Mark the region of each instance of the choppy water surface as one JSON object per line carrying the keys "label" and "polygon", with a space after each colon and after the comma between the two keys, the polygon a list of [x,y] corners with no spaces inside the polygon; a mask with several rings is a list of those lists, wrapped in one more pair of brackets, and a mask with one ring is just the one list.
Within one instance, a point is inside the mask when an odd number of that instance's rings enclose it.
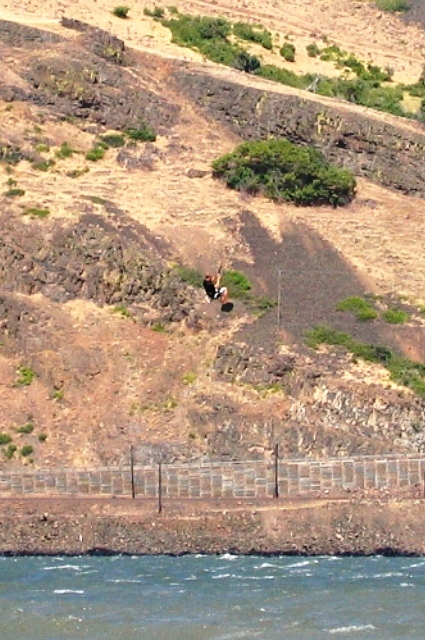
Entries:
{"label": "choppy water surface", "polygon": [[269,640],[338,638],[423,640],[425,636],[425,559],[397,558],[271,558],[228,556],[218,557],[162,557],[0,558],[0,640],[222,640],[255,638]]}

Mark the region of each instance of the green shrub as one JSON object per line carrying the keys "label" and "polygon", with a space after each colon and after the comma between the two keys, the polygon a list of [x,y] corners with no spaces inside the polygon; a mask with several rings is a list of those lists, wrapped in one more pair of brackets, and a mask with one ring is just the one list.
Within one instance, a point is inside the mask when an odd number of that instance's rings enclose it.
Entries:
{"label": "green shrub", "polygon": [[33,381],[36,375],[34,371],[30,368],[25,366],[20,366],[17,371],[17,377],[14,383],[14,386],[29,386]]}
{"label": "green shrub", "polygon": [[89,171],[89,169],[90,168],[86,167],[82,169],[77,169],[71,170],[66,172],[66,176],[67,176],[73,179],[80,177],[82,175],[83,175]]}
{"label": "green shrub", "polygon": [[338,61],[346,54],[336,45],[331,45],[322,50],[320,54],[320,59],[324,61]]}
{"label": "green shrub", "polygon": [[33,423],[29,422],[22,426],[17,429],[17,433],[24,434],[31,434],[34,429],[35,428]]}
{"label": "green shrub", "polygon": [[280,54],[286,61],[293,62],[295,61],[295,55],[296,51],[295,46],[291,43],[284,43],[279,52]]}
{"label": "green shrub", "polygon": [[7,181],[6,184],[11,188],[17,186],[17,184],[18,184],[16,180],[10,177]]}
{"label": "green shrub", "polygon": [[297,88],[304,89],[315,79],[311,74],[301,75],[296,74],[292,71],[278,67],[274,65],[262,65],[254,74],[272,81]]}
{"label": "green shrub", "polygon": [[241,52],[237,54],[231,66],[237,69],[246,73],[253,73],[261,67],[261,63],[258,57],[252,55],[245,51],[241,51]]}
{"label": "green shrub", "polygon": [[32,163],[32,167],[37,170],[42,171],[48,171],[48,169],[55,165],[55,161],[52,159],[47,159],[49,160],[33,161]]}
{"label": "green shrub", "polygon": [[0,445],[4,445],[10,443],[12,440],[11,436],[8,434],[4,433],[0,433]]}
{"label": "green shrub", "polygon": [[45,442],[47,439],[47,434],[43,432],[38,435],[38,441],[41,442]]}
{"label": "green shrub", "polygon": [[333,329],[324,325],[320,325],[306,332],[305,339],[307,346],[316,349],[322,344],[347,346],[351,343],[351,337],[347,334]]}
{"label": "green shrub", "polygon": [[95,146],[86,153],[85,156],[86,159],[92,162],[96,162],[104,158],[105,153],[105,149],[104,146],[99,143],[96,143]]}
{"label": "green shrub", "polygon": [[64,393],[63,389],[58,389],[60,390],[55,390],[52,395],[52,397],[55,401],[56,400],[60,401],[64,399]]}
{"label": "green shrub", "polygon": [[354,198],[356,182],[354,176],[348,171],[330,165],[321,152],[311,147],[300,147],[284,139],[248,142],[240,145],[234,151],[219,158],[213,162],[213,176],[224,180],[228,187],[251,193],[262,193],[274,200],[287,200],[299,205],[331,204],[335,206],[346,204]]}
{"label": "green shrub", "polygon": [[409,318],[409,314],[403,310],[395,308],[392,308],[385,311],[383,315],[383,319],[388,323],[393,324],[402,324],[406,322]]}
{"label": "green shrub", "polygon": [[121,134],[106,134],[101,136],[101,140],[110,147],[115,148],[123,147],[125,143],[125,139],[123,135]]}
{"label": "green shrub", "polygon": [[15,453],[17,449],[16,445],[12,444],[8,444],[10,445],[4,450],[4,454],[7,460],[11,460],[13,458]]}
{"label": "green shrub", "polygon": [[36,145],[35,150],[40,153],[47,152],[51,151],[50,150],[50,146],[49,145],[44,143],[41,143]]}
{"label": "green shrub", "polygon": [[273,50],[272,34],[268,31],[257,25],[252,25],[242,22],[238,22],[233,25],[233,34],[237,37],[243,40],[259,44],[264,48],[268,50]]}
{"label": "green shrub", "polygon": [[238,271],[234,270],[224,271],[221,281],[221,286],[227,287],[229,292],[230,297],[237,298],[243,298],[247,296],[252,287],[251,283],[247,277],[242,273]]}
{"label": "green shrub", "polygon": [[[155,18],[156,19],[161,19],[163,18],[165,14],[165,10],[159,6],[155,6],[153,10],[151,10],[145,7],[143,11],[144,15]],[[172,13],[178,13],[178,11],[172,11],[170,6],[169,10],[171,14]]]}
{"label": "green shrub", "polygon": [[30,456],[33,452],[34,450],[32,446],[30,445],[24,445],[21,449],[21,451],[20,452],[22,457],[26,457]]}
{"label": "green shrub", "polygon": [[320,50],[317,44],[316,43],[312,43],[306,46],[307,53],[309,57],[316,57],[320,55]]}
{"label": "green shrub", "polygon": [[166,330],[165,324],[160,322],[152,325],[151,324],[151,329],[156,332],[160,333],[164,333]]}
{"label": "green shrub", "polygon": [[181,266],[175,267],[175,271],[180,279],[185,282],[197,288],[201,288],[203,285],[203,274],[198,270],[194,268],[187,267]]}
{"label": "green shrub", "polygon": [[407,12],[410,8],[410,4],[405,0],[375,0],[376,5],[381,11],[392,12]]}
{"label": "green shrub", "polygon": [[124,19],[126,19],[130,10],[131,9],[127,6],[121,6],[123,5],[115,7],[112,11],[112,14],[117,17]]}
{"label": "green shrub", "polygon": [[191,385],[192,384],[196,381],[197,377],[197,374],[193,372],[187,372],[183,377],[183,383],[187,385]]}
{"label": "green shrub", "polygon": [[19,197],[24,195],[25,194],[25,190],[22,190],[24,189],[14,187],[14,188],[9,189],[4,193],[5,197],[11,198],[12,197]]}
{"label": "green shrub", "polygon": [[23,213],[23,215],[28,215],[32,217],[39,218],[45,218],[50,215],[50,210],[46,208],[47,209],[43,209],[32,207],[30,208],[26,208]]}
{"label": "green shrub", "polygon": [[345,311],[352,312],[358,320],[364,321],[368,321],[376,319],[378,315],[377,311],[367,301],[362,298],[358,297],[350,297],[336,304],[336,309],[339,311]]}
{"label": "green shrub", "polygon": [[24,160],[24,155],[21,151],[19,147],[14,147],[7,145],[3,146],[0,146],[0,162],[10,165],[14,166],[18,164],[23,158]]}
{"label": "green shrub", "polygon": [[55,156],[59,158],[63,159],[71,157],[74,153],[76,153],[74,149],[70,146],[68,142],[63,142],[60,147],[60,148],[55,151]]}
{"label": "green shrub", "polygon": [[199,17],[181,14],[169,20],[165,20],[161,23],[172,31],[172,41],[176,44],[194,49],[198,51],[214,62],[230,66],[234,66],[238,55],[245,50],[237,45],[230,42],[228,38],[232,31],[232,26],[230,22],[223,18]]}
{"label": "green shrub", "polygon": [[130,139],[134,141],[155,141],[157,136],[153,129],[147,124],[142,122],[138,127],[131,127],[127,128],[125,132]]}
{"label": "green shrub", "polygon": [[120,305],[113,307],[113,312],[123,317],[127,318],[131,318],[131,314],[128,309],[124,306]]}

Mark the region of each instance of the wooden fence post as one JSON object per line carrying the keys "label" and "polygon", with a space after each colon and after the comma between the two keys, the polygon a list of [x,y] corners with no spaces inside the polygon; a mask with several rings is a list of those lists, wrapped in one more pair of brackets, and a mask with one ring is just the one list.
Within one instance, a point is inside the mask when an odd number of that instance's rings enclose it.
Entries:
{"label": "wooden fence post", "polygon": [[131,496],[133,500],[135,497],[135,492],[134,471],[134,457],[133,446],[130,446],[130,464],[131,484]]}
{"label": "wooden fence post", "polygon": [[158,513],[160,514],[162,511],[162,462],[160,461],[158,465]]}
{"label": "wooden fence post", "polygon": [[279,486],[278,482],[279,480],[278,476],[279,454],[279,447],[278,443],[275,444],[274,453],[274,490],[273,497],[278,499],[279,495]]}

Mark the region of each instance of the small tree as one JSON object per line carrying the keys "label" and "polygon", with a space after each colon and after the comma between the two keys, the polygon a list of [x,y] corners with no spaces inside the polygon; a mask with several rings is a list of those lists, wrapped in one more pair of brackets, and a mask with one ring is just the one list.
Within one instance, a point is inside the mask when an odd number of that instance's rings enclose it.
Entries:
{"label": "small tree", "polygon": [[291,43],[284,43],[280,50],[280,54],[286,61],[293,62],[295,61],[295,53],[296,51],[295,46]]}

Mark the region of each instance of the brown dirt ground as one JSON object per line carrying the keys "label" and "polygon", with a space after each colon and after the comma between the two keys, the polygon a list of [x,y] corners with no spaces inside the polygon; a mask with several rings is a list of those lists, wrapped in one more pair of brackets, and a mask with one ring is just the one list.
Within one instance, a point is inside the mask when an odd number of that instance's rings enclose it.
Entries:
{"label": "brown dirt ground", "polygon": [[[334,318],[334,300],[366,292],[404,294],[411,302],[425,304],[425,200],[415,200],[359,179],[357,199],[346,209],[294,207],[251,198],[226,190],[209,175],[198,180],[188,178],[188,168],[209,170],[212,159],[232,149],[239,140],[195,109],[188,100],[175,94],[169,81],[172,58],[200,65],[211,73],[264,87],[272,85],[202,61],[198,54],[171,44],[169,31],[143,15],[144,1],[131,8],[131,20],[115,19],[110,13],[115,4],[104,0],[47,1],[33,0],[3,0],[0,16],[73,37],[73,32],[60,26],[60,16],[74,17],[111,31],[139,53],[140,60],[154,76],[157,89],[180,102],[185,115],[170,134],[159,137],[156,146],[162,153],[153,172],[135,172],[117,164],[115,151],[109,151],[105,160],[75,181],[65,175],[68,170],[84,166],[80,156],[57,162],[57,171],[40,175],[25,161],[16,168],[16,179],[26,192],[18,206],[48,206],[54,219],[76,220],[83,207],[102,214],[102,205],[88,204],[82,196],[89,195],[113,200],[131,218],[143,224],[156,236],[170,240],[175,257],[204,271],[219,263],[241,265],[252,278],[257,291],[275,296],[277,274],[281,269],[284,300],[281,335],[288,342],[298,342],[303,328]],[[120,319],[109,320],[108,312],[86,302],[71,303],[62,311],[73,329],[65,339],[88,348],[100,348],[106,362],[116,362],[82,391],[77,389],[63,403],[51,401],[50,391],[35,385],[19,394],[11,386],[17,364],[0,356],[2,405],[9,408],[3,415],[3,424],[18,424],[33,410],[51,426],[40,464],[54,464],[58,461],[74,464],[89,464],[97,462],[89,443],[101,435],[104,419],[111,425],[111,411],[101,403],[106,394],[116,393],[116,411],[124,406],[131,422],[116,419],[113,429],[105,436],[107,448],[124,451],[124,445],[141,437],[156,441],[164,438],[185,443],[192,426],[181,405],[199,401],[198,396],[211,385],[213,358],[218,344],[233,337],[264,342],[277,321],[272,312],[256,327],[236,303],[234,316],[222,318],[216,305],[205,306],[200,293],[194,303],[206,315],[215,319],[221,332],[213,337],[202,331],[195,340],[184,332],[160,336]],[[177,6],[180,10],[259,21],[275,33],[289,36],[300,51],[295,64],[286,66],[296,71],[333,72],[330,63],[316,63],[300,52],[310,43],[325,37],[366,60],[394,68],[396,79],[414,83],[422,72],[425,34],[418,26],[403,23],[398,15],[381,14],[368,2],[305,0],[282,2],[220,1],[215,3],[185,2]],[[90,148],[93,136],[67,123],[40,124],[36,107],[17,104],[11,112],[1,103],[0,134],[41,125],[53,148],[68,139],[83,150]],[[425,359],[424,320],[417,318],[404,328],[402,339],[388,328],[373,329],[357,328],[359,338],[395,344],[411,357]],[[232,390],[243,403],[268,411],[282,399],[262,401],[249,389]],[[178,407],[165,413],[152,408],[165,397],[178,399]],[[181,381],[186,372],[196,372],[195,384],[183,387]],[[55,319],[55,306],[40,299],[52,315]],[[413,129],[419,125],[404,120],[402,126]],[[1,185],[6,188],[7,174],[1,175]],[[392,116],[375,114],[376,118],[392,120]],[[296,91],[273,85],[275,91]],[[64,321],[56,318],[56,329]]]}

